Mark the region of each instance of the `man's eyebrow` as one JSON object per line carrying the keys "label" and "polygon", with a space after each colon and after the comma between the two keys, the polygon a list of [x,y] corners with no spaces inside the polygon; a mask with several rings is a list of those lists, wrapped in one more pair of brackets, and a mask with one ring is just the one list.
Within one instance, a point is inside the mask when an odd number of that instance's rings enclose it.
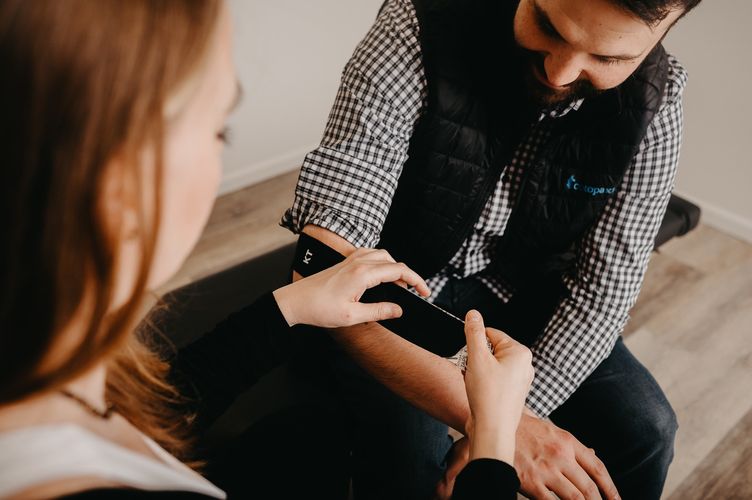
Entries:
{"label": "man's eyebrow", "polygon": [[[547,12],[540,6],[537,0],[532,1],[533,6],[539,26],[557,38],[568,43],[565,38],[561,35],[560,31],[556,28]],[[637,59],[643,55],[644,52],[636,55],[624,54],[615,55],[589,54],[597,59],[606,60],[631,61]]]}
{"label": "man's eyebrow", "polygon": [[227,111],[229,113],[235,110],[239,106],[242,101],[243,95],[244,93],[242,85],[239,80],[236,79],[234,96],[229,107]]}

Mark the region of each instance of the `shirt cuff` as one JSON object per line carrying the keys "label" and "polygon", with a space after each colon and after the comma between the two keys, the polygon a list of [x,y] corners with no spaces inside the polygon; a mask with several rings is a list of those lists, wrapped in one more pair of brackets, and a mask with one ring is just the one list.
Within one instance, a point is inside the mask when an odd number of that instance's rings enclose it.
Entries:
{"label": "shirt cuff", "polygon": [[347,217],[335,210],[306,199],[296,197],[292,208],[287,209],[279,225],[297,234],[301,233],[304,227],[310,224],[326,229],[343,238],[357,248],[374,248],[380,239],[380,231]]}
{"label": "shirt cuff", "polygon": [[526,403],[528,408],[540,418],[546,418],[562,403],[567,400],[576,388],[576,384],[557,368],[534,357],[534,363],[535,375]]}

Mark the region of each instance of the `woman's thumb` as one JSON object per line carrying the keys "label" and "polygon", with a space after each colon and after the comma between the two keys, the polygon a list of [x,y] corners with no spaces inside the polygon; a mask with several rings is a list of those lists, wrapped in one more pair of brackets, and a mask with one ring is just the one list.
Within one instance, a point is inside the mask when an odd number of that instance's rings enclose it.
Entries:
{"label": "woman's thumb", "polygon": [[356,320],[355,324],[368,322],[372,322],[398,318],[402,315],[402,310],[400,306],[396,304],[388,302],[381,302],[379,303],[356,303],[351,306],[357,311],[354,316]]}
{"label": "woman's thumb", "polygon": [[486,348],[486,341],[485,328],[481,314],[475,310],[470,310],[467,314],[465,320],[465,328],[466,340],[468,348],[468,354],[476,352],[481,348]]}

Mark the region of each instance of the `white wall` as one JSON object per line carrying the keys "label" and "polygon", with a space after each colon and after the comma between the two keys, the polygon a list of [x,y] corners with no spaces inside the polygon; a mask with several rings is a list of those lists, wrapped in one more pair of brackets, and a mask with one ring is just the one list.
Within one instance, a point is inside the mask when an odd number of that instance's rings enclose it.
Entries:
{"label": "white wall", "polygon": [[669,35],[666,42],[667,48],[680,59],[690,75],[684,99],[685,113],[685,131],[677,184],[677,192],[698,203],[703,209],[704,222],[718,227],[752,243],[752,134],[752,30],[749,24],[752,19],[752,3],[748,0],[706,0],[679,23]]}
{"label": "white wall", "polygon": [[299,167],[305,154],[318,144],[339,84],[341,72],[346,62],[375,19],[382,0],[229,0],[235,27],[235,57],[240,79],[245,91],[244,100],[230,121],[232,142],[226,153],[224,175],[220,192],[225,193]]}

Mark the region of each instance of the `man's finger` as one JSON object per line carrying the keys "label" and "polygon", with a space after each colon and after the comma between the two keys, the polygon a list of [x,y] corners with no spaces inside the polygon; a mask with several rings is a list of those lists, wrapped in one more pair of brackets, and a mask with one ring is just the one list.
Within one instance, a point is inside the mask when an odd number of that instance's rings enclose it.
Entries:
{"label": "man's finger", "polygon": [[577,464],[576,463],[562,471],[566,477],[582,494],[586,500],[600,500],[601,496],[597,485],[584,469]]}
{"label": "man's finger", "polygon": [[454,484],[457,477],[467,464],[469,460],[469,440],[465,437],[464,437],[454,443],[449,453],[448,465],[444,475],[445,486],[447,487],[450,497],[453,490]]}
{"label": "man's finger", "polygon": [[595,482],[602,493],[604,494],[604,498],[611,500],[620,498],[618,491],[605,466],[593,451],[580,445],[575,451],[577,461],[584,470]]}
{"label": "man's finger", "polygon": [[566,477],[562,473],[557,473],[553,478],[549,479],[546,485],[549,490],[555,494],[557,498],[569,499],[570,498],[582,498],[582,492]]}

